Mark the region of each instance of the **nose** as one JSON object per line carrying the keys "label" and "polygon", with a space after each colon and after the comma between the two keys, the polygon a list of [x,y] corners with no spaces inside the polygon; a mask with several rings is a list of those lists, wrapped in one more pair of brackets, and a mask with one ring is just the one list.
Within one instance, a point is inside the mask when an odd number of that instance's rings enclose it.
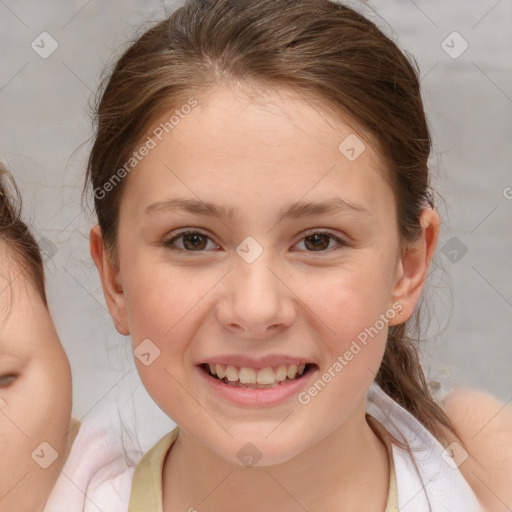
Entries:
{"label": "nose", "polygon": [[281,267],[275,264],[271,256],[271,251],[265,251],[254,261],[250,263],[237,255],[234,261],[234,266],[223,281],[223,292],[217,308],[217,319],[223,325],[225,329],[233,331],[237,336],[241,337],[262,339],[269,336],[273,336],[279,331],[291,325],[295,316],[294,295]]}

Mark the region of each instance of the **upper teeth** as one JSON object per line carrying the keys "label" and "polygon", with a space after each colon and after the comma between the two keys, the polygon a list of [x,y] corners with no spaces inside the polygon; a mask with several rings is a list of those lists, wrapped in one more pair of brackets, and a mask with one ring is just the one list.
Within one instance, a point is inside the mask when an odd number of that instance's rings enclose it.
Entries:
{"label": "upper teeth", "polygon": [[286,365],[282,364],[276,367],[267,367],[260,369],[245,367],[237,367],[232,365],[216,364],[209,364],[209,368],[212,375],[216,375],[220,379],[226,378],[229,382],[235,382],[239,380],[241,384],[260,384],[265,385],[283,381],[288,377],[290,380],[295,379],[297,375],[302,375],[306,365],[305,363],[299,365],[295,364]]}

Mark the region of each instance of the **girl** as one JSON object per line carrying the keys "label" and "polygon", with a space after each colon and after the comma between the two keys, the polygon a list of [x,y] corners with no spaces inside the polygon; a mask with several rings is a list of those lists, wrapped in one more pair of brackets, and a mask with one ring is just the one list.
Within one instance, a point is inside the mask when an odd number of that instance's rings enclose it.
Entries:
{"label": "girl", "polygon": [[48,310],[45,290],[43,264],[38,245],[21,218],[21,204],[14,181],[6,169],[0,163],[0,291],[1,295],[0,342],[0,511],[40,512],[63,467],[76,430],[70,428],[71,410],[71,375],[68,361],[55,329]]}
{"label": "girl", "polygon": [[118,437],[98,418],[80,422],[71,417],[72,393],[70,366],[49,312],[46,296],[43,262],[38,244],[21,217],[21,200],[14,181],[9,172],[0,163],[0,286],[1,300],[0,325],[0,512],[76,512],[86,510],[96,510],[99,505],[110,511],[126,510],[127,504],[120,503],[113,490],[125,488],[129,490],[133,467],[128,467],[122,454]]}
{"label": "girl", "polygon": [[[91,229],[91,251],[116,330],[131,336],[137,368],[146,390],[178,427],[160,441],[137,464],[130,495],[129,512],[309,510],[426,511],[473,511],[502,507],[510,497],[503,482],[507,460],[476,459],[472,452],[488,453],[487,445],[471,443],[458,432],[468,400],[462,393],[453,401],[453,421],[432,395],[420,365],[413,333],[418,321],[416,308],[437,243],[440,221],[432,201],[427,163],[431,144],[415,69],[390,39],[354,10],[327,0],[189,1],[134,42],[115,65],[98,102],[96,134],[87,169],[99,223]],[[499,428],[511,432],[512,419],[499,423]],[[490,421],[485,434],[491,438],[497,424]],[[494,468],[492,483],[483,466]]]}

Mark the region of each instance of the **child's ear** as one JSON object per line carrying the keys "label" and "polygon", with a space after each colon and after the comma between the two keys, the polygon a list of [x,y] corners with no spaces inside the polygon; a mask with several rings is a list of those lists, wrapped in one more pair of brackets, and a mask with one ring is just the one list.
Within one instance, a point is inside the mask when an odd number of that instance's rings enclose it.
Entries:
{"label": "child's ear", "polygon": [[421,295],[438,240],[440,225],[440,218],[436,210],[430,207],[424,207],[420,217],[421,231],[417,240],[406,244],[397,265],[395,283],[392,295],[394,303],[400,303],[402,307],[400,314],[389,321],[389,325],[395,325],[403,322],[412,316],[416,305]]}
{"label": "child's ear", "polygon": [[120,281],[120,275],[119,268],[112,264],[105,248],[100,226],[96,225],[90,230],[90,254],[97,268],[101,281],[106,303],[115,325],[118,332],[123,335],[129,335],[130,333],[127,318],[125,296]]}

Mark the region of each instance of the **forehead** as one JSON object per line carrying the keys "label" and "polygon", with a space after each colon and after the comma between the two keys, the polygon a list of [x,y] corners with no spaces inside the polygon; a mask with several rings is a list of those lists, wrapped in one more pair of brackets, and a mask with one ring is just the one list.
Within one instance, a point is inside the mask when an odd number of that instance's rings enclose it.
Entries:
{"label": "forehead", "polygon": [[51,339],[51,317],[39,293],[26,273],[16,267],[7,273],[0,271],[0,371],[3,366],[18,362],[27,362],[34,359],[49,357],[48,349]]}
{"label": "forehead", "polygon": [[[0,249],[0,334],[2,328],[5,328],[15,312],[16,320],[21,314],[25,315],[33,310],[35,304],[42,301],[39,293],[27,269],[16,258],[17,256],[11,250],[1,247]],[[26,318],[27,326],[30,320]],[[0,244],[0,246],[4,246],[6,244]]]}
{"label": "forehead", "polygon": [[[310,193],[311,200],[315,194],[349,191],[354,202],[366,202],[369,206],[381,204],[378,196],[392,196],[392,191],[386,180],[385,162],[371,142],[371,137],[360,130],[356,132],[354,123],[335,115],[327,116],[326,107],[285,90],[268,92],[259,96],[228,86],[215,88],[207,94],[196,98],[197,104],[193,109],[184,109],[171,129],[169,120],[176,111],[166,113],[154,123],[148,134],[155,144],[129,174],[128,181],[134,184],[129,188],[140,202],[145,203],[164,193],[163,188],[172,187],[186,193],[188,197],[203,195],[207,191],[215,191],[214,197],[227,196],[241,198],[241,194],[250,190],[253,199],[269,199],[274,204],[283,202],[285,197],[297,200]],[[165,129],[160,139],[154,135]]]}

